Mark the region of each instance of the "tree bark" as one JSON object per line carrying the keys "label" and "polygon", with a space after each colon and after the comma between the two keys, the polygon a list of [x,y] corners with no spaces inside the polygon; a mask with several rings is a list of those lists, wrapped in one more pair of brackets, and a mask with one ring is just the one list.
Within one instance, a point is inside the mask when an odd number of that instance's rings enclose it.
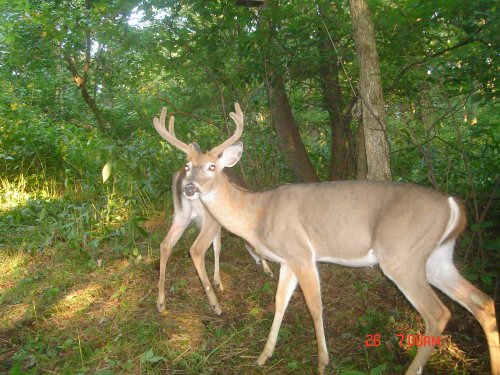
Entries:
{"label": "tree bark", "polygon": [[313,182],[318,181],[317,175],[308,155],[295,122],[286,92],[283,78],[274,71],[269,73],[268,80],[268,93],[270,101],[270,107],[273,125],[274,125],[280,147],[287,163],[296,179],[302,182]]}
{"label": "tree bark", "polygon": [[[342,92],[339,81],[339,65],[335,62],[331,61],[331,55],[329,61],[325,61],[320,71],[320,79],[324,103],[328,112],[329,116],[331,135],[331,157],[329,169],[329,180],[342,180],[347,178],[351,169],[352,164],[352,153],[350,148],[352,135],[349,127],[350,121],[350,117],[345,116],[345,107]],[[330,48],[326,42],[323,48]]]}
{"label": "tree bark", "polygon": [[374,28],[366,0],[349,0],[354,38],[360,70],[360,76],[359,93],[362,105],[363,133],[365,141],[365,148],[367,164],[367,179],[372,180],[391,180],[391,173],[389,155],[389,148],[386,136],[385,113],[378,57],[376,49]]}
{"label": "tree bark", "polygon": [[368,172],[367,160],[365,146],[365,141],[363,129],[362,124],[358,129],[356,138],[356,180],[366,180]]}

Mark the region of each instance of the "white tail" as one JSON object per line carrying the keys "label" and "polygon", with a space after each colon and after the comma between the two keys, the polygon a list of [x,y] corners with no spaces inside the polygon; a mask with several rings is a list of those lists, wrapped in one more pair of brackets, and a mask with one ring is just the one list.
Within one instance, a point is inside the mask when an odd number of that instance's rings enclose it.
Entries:
{"label": "white tail", "polygon": [[[186,171],[182,170],[174,174],[172,186],[172,191],[174,206],[174,215],[172,225],[160,246],[160,275],[158,285],[159,292],[157,300],[157,307],[159,312],[163,312],[166,308],[165,301],[165,279],[166,265],[173,248],[187,227],[194,222],[200,231],[190,250],[190,254],[208,299],[210,305],[214,310],[216,314],[220,315],[222,311],[208,277],[205,266],[205,254],[211,244],[213,244],[214,254],[214,284],[222,291],[223,287],[220,279],[219,258],[221,247],[221,226],[206,210],[200,200],[188,200],[182,192],[181,184],[186,175]],[[163,108],[159,122],[156,117],[154,121],[155,127],[162,136],[177,147],[187,151],[189,149],[201,153],[199,147],[195,143],[188,145],[176,140],[174,130],[174,117],[170,118],[169,133],[165,128],[166,109]],[[237,175],[229,170],[224,172],[230,182],[242,187],[246,186],[244,181]],[[246,244],[247,249],[257,263],[261,260],[252,250],[250,246]],[[266,261],[262,260],[264,271],[273,275]]]}
{"label": "white tail", "polygon": [[[251,192],[231,184],[222,170],[237,164],[244,148],[234,137],[204,155],[190,150],[183,151],[187,154],[186,175],[181,183],[184,196],[193,201],[199,200],[215,219],[230,231],[244,238],[261,257],[281,264],[276,300],[276,311],[267,343],[257,362],[262,366],[273,353],[284,313],[295,288],[299,283],[314,323],[319,357],[318,371],[322,375],[329,360],[324,333],[321,294],[317,262],[331,262],[347,266],[360,267],[379,264],[385,275],[394,282],[424,318],[426,327],[425,335],[436,337],[442,333],[450,317],[450,313],[429,285],[437,287],[466,308],[477,318],[485,333],[490,353],[491,367],[493,375],[500,375],[500,357],[499,340],[493,300],[473,286],[459,274],[453,263],[452,257],[455,240],[465,227],[466,221],[463,209],[454,198],[410,184],[351,181],[284,185],[267,191]],[[429,346],[421,346],[405,374],[421,374],[433,348]],[[236,113],[230,114],[237,126],[237,134],[241,134],[243,127],[243,115],[238,104],[235,104]]]}

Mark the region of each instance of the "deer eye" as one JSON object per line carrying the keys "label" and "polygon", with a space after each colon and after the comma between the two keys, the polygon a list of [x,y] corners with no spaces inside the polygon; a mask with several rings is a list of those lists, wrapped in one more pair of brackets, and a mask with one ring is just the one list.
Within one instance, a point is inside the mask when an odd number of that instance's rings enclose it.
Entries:
{"label": "deer eye", "polygon": [[210,164],[208,167],[208,170],[213,171],[215,171],[216,167],[214,164]]}
{"label": "deer eye", "polygon": [[191,169],[190,168],[188,164],[186,164],[183,169],[184,169],[185,172],[187,172]]}

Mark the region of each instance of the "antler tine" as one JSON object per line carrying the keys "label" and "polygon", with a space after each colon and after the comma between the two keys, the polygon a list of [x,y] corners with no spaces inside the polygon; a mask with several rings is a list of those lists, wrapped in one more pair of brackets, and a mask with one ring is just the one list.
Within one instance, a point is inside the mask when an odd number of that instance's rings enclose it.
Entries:
{"label": "antler tine", "polygon": [[240,107],[238,103],[235,103],[235,109],[236,113],[232,112],[228,115],[232,118],[236,125],[236,129],[234,134],[220,145],[216,146],[211,151],[217,153],[222,153],[227,147],[233,144],[241,137],[243,130],[244,121],[244,117]]}
{"label": "antler tine", "polygon": [[177,148],[187,154],[189,149],[188,145],[182,142],[176,138],[174,131],[174,123],[175,119],[174,116],[171,116],[169,122],[169,131],[166,130],[165,123],[166,116],[167,112],[167,108],[163,106],[160,116],[160,120],[156,117],[154,117],[153,122],[155,128],[158,133],[173,146]]}
{"label": "antler tine", "polygon": [[173,137],[177,137],[175,135],[174,126],[175,118],[174,116],[170,116],[169,123],[169,132]]}

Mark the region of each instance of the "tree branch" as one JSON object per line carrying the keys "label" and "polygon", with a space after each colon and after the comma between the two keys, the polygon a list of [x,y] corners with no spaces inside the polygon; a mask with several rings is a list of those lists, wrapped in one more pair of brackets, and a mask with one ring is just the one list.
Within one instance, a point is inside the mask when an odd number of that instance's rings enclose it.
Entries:
{"label": "tree branch", "polygon": [[173,110],[170,114],[171,115],[179,115],[188,116],[204,122],[220,130],[220,128],[214,122],[203,117],[197,115],[193,113],[190,113],[179,110],[172,102],[172,101],[167,98],[158,98],[156,99],[162,102],[166,102]]}
{"label": "tree branch", "polygon": [[441,56],[449,52],[469,44],[476,42],[482,42],[481,38],[468,38],[452,46],[433,53],[419,60],[408,65],[402,69],[398,75],[394,80],[392,85],[385,91],[392,91],[407,72],[412,69],[425,63],[431,59],[437,57]]}

